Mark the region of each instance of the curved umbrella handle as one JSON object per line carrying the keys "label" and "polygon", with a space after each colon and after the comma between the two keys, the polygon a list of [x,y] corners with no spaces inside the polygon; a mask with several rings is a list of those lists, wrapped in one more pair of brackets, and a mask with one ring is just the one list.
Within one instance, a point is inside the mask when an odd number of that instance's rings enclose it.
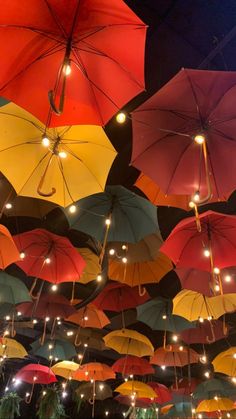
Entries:
{"label": "curved umbrella handle", "polygon": [[210,320],[210,324],[212,336],[211,338],[208,336],[206,336],[206,339],[209,344],[215,342],[215,335],[213,326]]}
{"label": "curved umbrella handle", "polygon": [[146,293],[146,289],[144,286],[143,288],[141,284],[139,284],[138,288],[139,292],[139,296],[141,297],[145,295]]}
{"label": "curved umbrella handle", "polygon": [[204,162],[205,166],[206,177],[207,187],[207,195],[198,201],[197,204],[197,205],[201,204],[200,205],[204,204],[208,202],[212,195],[212,187],[210,179],[208,163],[207,152],[206,142],[204,141],[202,145],[203,149]]}
{"label": "curved umbrella handle", "polygon": [[56,192],[56,188],[52,187],[51,191],[47,193],[44,193],[42,190],[42,189],[48,169],[51,163],[52,159],[54,155],[55,154],[52,154],[47,164],[44,172],[39,183],[38,188],[37,186],[37,191],[40,196],[49,197],[55,194]]}
{"label": "curved umbrella handle", "polygon": [[25,397],[25,402],[26,404],[30,404],[31,403],[33,394],[34,388],[35,383],[33,382],[31,391],[29,395]]}
{"label": "curved umbrella handle", "polygon": [[54,110],[52,111],[58,115],[61,115],[63,111],[64,107],[65,94],[66,80],[66,75],[64,75],[63,77],[62,88],[59,103],[59,107],[57,107],[55,102],[54,95],[54,91],[52,90],[51,89],[48,93],[48,97],[51,109]]}

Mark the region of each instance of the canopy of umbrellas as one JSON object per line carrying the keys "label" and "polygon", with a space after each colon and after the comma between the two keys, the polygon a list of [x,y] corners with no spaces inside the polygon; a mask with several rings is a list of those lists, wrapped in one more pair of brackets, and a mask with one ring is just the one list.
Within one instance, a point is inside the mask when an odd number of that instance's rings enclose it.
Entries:
{"label": "canopy of umbrellas", "polygon": [[[0,355],[2,378],[0,412],[10,405],[15,407],[6,419],[12,418],[19,413],[19,404],[33,404],[40,391],[39,418],[63,417],[64,404],[73,395],[77,410],[74,417],[82,417],[86,405],[92,417],[96,417],[96,403],[106,399],[104,417],[120,412],[120,417],[144,418],[173,417],[234,417],[236,390],[236,348],[230,345],[228,335],[236,331],[227,323],[228,313],[236,312],[236,216],[212,211],[205,204],[227,200],[236,187],[235,152],[236,119],[234,115],[236,88],[236,73],[183,69],[160,90],[129,115],[122,111],[123,106],[144,89],[144,57],[146,26],[122,0],[52,1],[32,1],[29,9],[27,0],[0,1],[0,54],[5,57],[0,67],[0,93],[2,97],[0,111],[0,190],[1,216],[0,237],[0,312],[1,322]],[[131,164],[141,172],[132,191],[120,185],[106,186],[107,177],[117,153],[102,127],[115,115],[117,123],[124,123],[127,117],[132,118],[133,148]],[[163,242],[158,222],[157,210],[159,206],[177,207],[187,211],[186,218],[179,222]],[[173,299],[158,296],[152,299],[148,292],[149,284],[158,284],[172,270],[178,277],[182,288]],[[57,217],[67,225],[62,234],[55,234]],[[201,378],[195,377],[193,364],[198,364],[202,371]],[[207,348],[215,343],[215,358],[210,359]],[[128,328],[129,324],[142,324],[142,332]],[[162,343],[157,347],[153,346],[157,336]],[[53,408],[61,409],[56,417]]]}

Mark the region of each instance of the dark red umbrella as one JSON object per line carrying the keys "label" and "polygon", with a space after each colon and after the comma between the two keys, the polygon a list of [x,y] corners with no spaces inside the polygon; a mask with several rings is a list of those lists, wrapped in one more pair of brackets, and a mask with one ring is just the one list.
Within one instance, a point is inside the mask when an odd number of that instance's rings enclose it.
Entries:
{"label": "dark red umbrella", "polygon": [[[105,125],[109,119],[133,97],[144,89],[144,52],[146,33],[146,26],[129,8],[122,0],[67,0],[56,1],[52,0],[32,0],[29,7],[28,0],[13,0],[7,4],[3,1],[0,2],[1,13],[0,18],[0,55],[4,57],[4,65],[0,69],[0,94],[10,99],[30,112],[48,125],[57,126],[80,124],[86,124]],[[48,93],[53,107],[57,114],[63,112],[60,117],[49,114]]]}
{"label": "dark red umbrella", "polygon": [[133,145],[132,164],[154,180],[166,194],[184,194],[193,195],[197,193],[196,202],[209,200],[214,195],[221,198],[229,194],[235,189],[236,181],[236,173],[234,169],[236,150],[236,141],[235,137],[236,121],[234,114],[234,100],[236,92],[236,73],[230,72],[182,69],[176,76],[153,96],[133,112]]}
{"label": "dark red umbrella", "polygon": [[194,391],[198,384],[200,384],[201,381],[199,379],[195,378],[190,378],[192,379],[186,378],[180,378],[182,379],[178,380],[178,387],[175,387],[177,386],[173,384],[170,388],[171,392],[174,394],[182,395],[184,396],[189,395],[194,392]]}
{"label": "dark red umbrella", "polygon": [[169,236],[165,241],[160,250],[164,253],[176,264],[178,268],[183,267],[190,267],[211,272],[219,277],[219,271],[215,271],[215,268],[221,268],[234,265],[236,258],[236,216],[226,215],[211,211],[203,212],[199,217],[201,224],[201,233],[197,228],[194,217],[187,218],[178,223]]}
{"label": "dark red umbrella", "polygon": [[59,236],[43,229],[36,229],[31,231],[25,232],[14,236],[14,240],[21,254],[22,258],[17,264],[27,275],[43,279],[52,283],[57,284],[63,282],[73,282],[78,280],[85,266],[85,262],[77,250],[66,237]]}
{"label": "dark red umbrella", "polygon": [[123,376],[128,375],[140,375],[142,376],[148,374],[154,374],[155,372],[154,368],[152,367],[148,361],[144,358],[137,357],[137,356],[128,355],[126,356],[118,359],[112,366],[113,371],[119,373],[121,373]]}
{"label": "dark red umbrella", "polygon": [[168,388],[164,385],[157,382],[148,382],[148,384],[155,392],[157,396],[152,400],[153,399],[150,399],[142,398],[143,401],[148,401],[148,400],[152,403],[162,404],[170,402],[172,399],[172,397],[171,393]]}
{"label": "dark red umbrella", "polygon": [[218,320],[213,320],[209,321],[205,320],[203,323],[199,323],[197,327],[190,329],[182,331],[180,335],[181,340],[187,344],[192,344],[196,343],[209,344],[211,343],[227,337],[229,333],[229,327],[225,325],[222,321]]}
{"label": "dark red umbrella", "polygon": [[147,291],[144,295],[140,296],[139,289],[138,287],[130,287],[122,283],[110,282],[93,302],[99,309],[120,312],[120,311],[135,307],[146,302],[149,298]]}

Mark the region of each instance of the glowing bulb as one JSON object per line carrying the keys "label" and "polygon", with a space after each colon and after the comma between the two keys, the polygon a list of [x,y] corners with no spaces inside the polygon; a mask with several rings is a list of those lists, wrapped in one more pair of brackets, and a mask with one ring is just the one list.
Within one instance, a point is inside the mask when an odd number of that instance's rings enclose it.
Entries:
{"label": "glowing bulb", "polygon": [[199,317],[199,322],[202,323],[204,322],[204,319],[201,317]]}
{"label": "glowing bulb", "polygon": [[210,377],[210,372],[208,371],[207,370],[204,374],[205,377],[208,378]]}
{"label": "glowing bulb", "polygon": [[197,144],[201,145],[205,142],[206,138],[204,134],[198,134],[194,136],[194,140]]}
{"label": "glowing bulb", "polygon": [[56,320],[59,321],[60,321],[60,317],[57,317]]}
{"label": "glowing bulb", "polygon": [[131,402],[131,406],[134,407],[135,405],[135,403],[133,402]]}
{"label": "glowing bulb", "polygon": [[215,274],[219,275],[220,273],[220,269],[217,267],[215,267],[213,271],[214,271]]}
{"label": "glowing bulb", "polygon": [[33,324],[37,324],[38,320],[37,322],[37,319],[33,319]]}
{"label": "glowing bulb", "polygon": [[19,310],[17,313],[17,316],[21,316],[22,314]]}
{"label": "glowing bulb", "polygon": [[55,359],[55,362],[59,361],[58,360],[57,356]]}
{"label": "glowing bulb", "polygon": [[102,281],[102,275],[98,274],[100,275],[97,275],[97,281],[100,282]]}
{"label": "glowing bulb", "polygon": [[165,314],[163,314],[162,317],[163,320],[167,319],[167,315]]}
{"label": "glowing bulb", "polygon": [[235,385],[236,382],[236,377],[232,377],[231,380]]}
{"label": "glowing bulb", "polygon": [[4,336],[6,336],[10,334],[11,333],[7,330],[5,331],[4,332]]}
{"label": "glowing bulb", "polygon": [[53,356],[51,355],[49,355],[49,359],[52,360],[53,358]]}
{"label": "glowing bulb", "polygon": [[67,395],[67,392],[65,391],[62,392],[62,396],[64,399]]}
{"label": "glowing bulb", "polygon": [[85,375],[88,376],[89,372],[87,371],[85,371]]}
{"label": "glowing bulb", "polygon": [[234,359],[236,359],[236,353],[234,353],[233,356]]}
{"label": "glowing bulb", "polygon": [[116,116],[116,120],[119,124],[123,124],[126,120],[126,114],[123,112],[119,112]]}
{"label": "glowing bulb", "polygon": [[162,365],[161,368],[163,370],[167,369],[166,368],[166,366]]}
{"label": "glowing bulb", "polygon": [[133,379],[133,374],[131,374],[130,377],[130,379]]}
{"label": "glowing bulb", "polygon": [[46,322],[50,321],[50,317],[46,317],[45,320]]}
{"label": "glowing bulb", "polygon": [[59,154],[59,157],[64,159],[65,158],[67,157],[67,153],[64,151],[59,151],[58,156]]}
{"label": "glowing bulb", "polygon": [[87,348],[88,346],[87,342],[86,344],[85,342],[84,347]]}
{"label": "glowing bulb", "polygon": [[51,262],[51,259],[48,257],[45,258],[45,263],[48,264],[52,263]]}
{"label": "glowing bulb", "polygon": [[83,355],[82,354],[78,354],[78,358],[81,360],[83,357]]}
{"label": "glowing bulb", "polygon": [[207,319],[209,321],[213,320],[212,319],[212,316],[208,316]]}
{"label": "glowing bulb", "polygon": [[104,385],[102,384],[101,385],[100,383],[99,388],[101,391],[104,389]]}
{"label": "glowing bulb", "polygon": [[46,395],[46,391],[42,391],[44,392],[42,393],[44,397]]}
{"label": "glowing bulb", "polygon": [[59,319],[57,322],[58,325],[61,325],[61,321]]}
{"label": "glowing bulb", "polygon": [[205,248],[207,249],[204,249],[203,253],[205,257],[208,257],[206,258],[210,257],[210,253],[209,249]]}
{"label": "glowing bulb", "polygon": [[207,363],[207,359],[206,355],[202,355],[200,358],[200,362],[204,364]]}
{"label": "glowing bulb", "polygon": [[23,259],[25,258],[25,254],[22,250],[22,252],[20,252],[20,258]]}
{"label": "glowing bulb", "polygon": [[9,389],[9,387],[5,387],[5,391],[6,393]]}
{"label": "glowing bulb", "polygon": [[83,398],[84,396],[84,394],[81,394],[80,397]]}
{"label": "glowing bulb", "polygon": [[218,396],[214,396],[214,398],[217,402],[218,399]]}
{"label": "glowing bulb", "polygon": [[77,208],[76,209],[76,205],[72,204],[69,208],[69,212],[72,214],[76,212]]}
{"label": "glowing bulb", "polygon": [[17,379],[15,379],[14,382],[14,386],[18,386],[21,382],[21,380]]}
{"label": "glowing bulb", "polygon": [[128,378],[125,378],[124,381],[127,382],[128,380]]}
{"label": "glowing bulb", "polygon": [[51,288],[53,292],[54,290],[54,292],[57,291],[58,287],[56,284],[55,284],[53,284]]}
{"label": "glowing bulb", "polygon": [[192,413],[195,414],[196,413],[196,409],[194,408],[192,408]]}
{"label": "glowing bulb", "polygon": [[127,248],[127,247],[124,243],[122,246],[122,250],[126,250]]}
{"label": "glowing bulb", "polygon": [[36,381],[37,380],[37,376],[34,376],[33,379],[33,381]]}
{"label": "glowing bulb", "polygon": [[115,254],[115,250],[114,249],[110,249],[109,252],[109,253],[111,256]]}
{"label": "glowing bulb", "polygon": [[105,223],[108,227],[109,225],[110,227],[111,221],[108,217],[105,221]]}
{"label": "glowing bulb", "polygon": [[226,415],[229,419],[231,416],[229,412],[228,411]]}
{"label": "glowing bulb", "polygon": [[75,332],[71,331],[67,331],[67,336],[73,336],[73,333]]}
{"label": "glowing bulb", "polygon": [[105,415],[108,416],[109,415],[109,411],[105,411]]}
{"label": "glowing bulb", "polygon": [[175,343],[176,341],[177,343],[178,337],[177,335],[173,335],[172,338],[172,339]]}
{"label": "glowing bulb", "polygon": [[215,285],[214,290],[215,288],[215,291],[219,292],[220,290],[220,286],[219,285]]}
{"label": "glowing bulb", "polygon": [[5,206],[6,209],[11,209],[12,208],[12,204],[11,203],[7,203]]}
{"label": "glowing bulb", "polygon": [[63,70],[64,74],[67,76],[69,76],[71,73],[71,64],[70,60],[68,60],[64,63]]}
{"label": "glowing bulb", "polygon": [[198,414],[198,419],[202,419],[202,414]]}
{"label": "glowing bulb", "polygon": [[25,397],[29,397],[30,393],[28,392],[26,392]]}
{"label": "glowing bulb", "polygon": [[231,282],[231,278],[232,279],[230,275],[226,275],[224,278],[225,281],[227,282]]}
{"label": "glowing bulb", "polygon": [[124,257],[123,256],[122,261],[125,265],[126,264],[128,260],[126,259],[128,258]]}
{"label": "glowing bulb", "polygon": [[195,203],[199,202],[200,198],[200,195],[198,191],[197,190],[193,196],[193,198],[192,198]]}
{"label": "glowing bulb", "polygon": [[53,345],[51,344],[48,345],[49,350],[51,350],[53,347]]}
{"label": "glowing bulb", "polygon": [[6,321],[8,321],[12,318],[8,315],[5,317]]}
{"label": "glowing bulb", "polygon": [[88,321],[88,316],[85,316],[84,319],[86,321]]}
{"label": "glowing bulb", "polygon": [[50,141],[45,134],[44,136],[43,134],[42,140],[42,144],[44,147],[48,147],[50,145]]}
{"label": "glowing bulb", "polygon": [[189,202],[189,206],[192,210],[195,206],[195,203],[192,201]]}
{"label": "glowing bulb", "polygon": [[179,349],[181,351],[183,351],[184,347],[183,349],[183,346],[180,346]]}

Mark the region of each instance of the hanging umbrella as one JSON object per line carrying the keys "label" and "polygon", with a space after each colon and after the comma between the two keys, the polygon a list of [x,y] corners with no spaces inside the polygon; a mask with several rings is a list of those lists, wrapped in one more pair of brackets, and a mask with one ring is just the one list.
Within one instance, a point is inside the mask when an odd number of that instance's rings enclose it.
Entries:
{"label": "hanging umbrella", "polygon": [[[146,26],[128,7],[123,1],[119,0],[112,4],[107,0],[101,3],[96,0],[90,0],[82,3],[77,1],[55,3],[51,0],[45,4],[42,0],[33,3],[29,10],[27,1],[22,2],[20,8],[18,1],[13,1],[7,8],[3,1],[0,23],[1,56],[5,56],[5,64],[0,73],[0,91],[2,95],[12,100],[38,116],[39,119],[50,125],[84,123],[103,125],[121,108],[132,98],[144,89],[144,54]],[[63,113],[60,117],[48,114],[48,93],[50,97],[50,103],[56,113]],[[8,52],[14,49],[14,57]]]}
{"label": "hanging umbrella", "polygon": [[141,297],[139,293],[138,287],[130,287],[125,284],[113,282],[109,282],[106,286],[98,296],[93,302],[99,309],[107,310],[117,312],[135,307],[140,304],[148,300],[149,297],[147,293]]}
{"label": "hanging umbrella", "polygon": [[[202,271],[197,269],[187,268],[177,268],[175,271],[179,277],[182,287],[183,288],[201,293],[209,297],[220,292],[220,286],[217,284],[215,284],[215,288],[212,283],[212,276],[210,272]],[[222,291],[224,294],[236,292],[236,283],[234,277],[235,277],[236,269],[232,267],[233,268],[225,268],[220,271]]]}
{"label": "hanging umbrella", "polygon": [[131,395],[135,394],[135,397],[140,398],[154,398],[156,395],[155,391],[148,385],[142,382],[133,380],[125,382],[116,388],[114,391],[119,393],[123,395],[131,396]]}
{"label": "hanging umbrella", "polygon": [[77,370],[80,366],[79,364],[71,361],[65,360],[55,364],[51,367],[51,371],[56,375],[60,376],[66,379],[67,380],[71,378],[72,377],[72,373]]}
{"label": "hanging umbrella", "polygon": [[133,114],[133,147],[132,164],[154,180],[166,194],[185,194],[192,195],[197,194],[198,201],[208,201],[214,193],[215,198],[221,198],[235,190],[236,178],[233,168],[236,145],[234,141],[234,120],[231,116],[232,98],[235,94],[236,75],[230,72],[182,69],[176,76],[151,98],[135,110]]}
{"label": "hanging umbrella", "polygon": [[[91,348],[95,349],[99,351],[102,351],[107,349],[104,343],[102,329],[84,328],[80,328],[75,344],[77,348],[78,347],[80,346],[84,348],[85,347]],[[74,344],[75,338],[76,337],[72,336],[71,335],[71,340]]]}
{"label": "hanging umbrella", "polygon": [[187,344],[193,344],[197,343],[208,344],[215,342],[219,340],[227,337],[229,333],[229,327],[219,320],[211,320],[209,321],[204,321],[203,323],[199,322],[197,327],[186,330],[181,331],[180,335],[180,339]]}
{"label": "hanging umbrella", "polygon": [[166,413],[168,417],[187,418],[193,417],[192,416],[192,404],[189,402],[180,402],[175,404],[174,404]]}
{"label": "hanging umbrella", "polygon": [[15,305],[23,302],[27,302],[31,301],[28,290],[25,284],[19,279],[15,277],[10,275],[3,271],[1,271],[0,274],[1,300],[0,298],[0,313],[8,314],[13,309]]}
{"label": "hanging umbrella", "polygon": [[85,267],[81,275],[79,280],[81,284],[86,284],[98,278],[96,277],[101,273],[102,269],[99,260],[99,256],[97,255],[88,248],[79,248],[77,249],[81,257],[84,259],[85,263]]}
{"label": "hanging umbrella", "polygon": [[[170,402],[172,398],[171,394],[168,388],[164,385],[157,382],[148,382],[148,385],[155,391],[156,395],[154,399],[150,399],[149,398],[149,403],[153,403],[161,405],[162,404]],[[148,399],[145,399],[144,397],[143,401],[148,401]]]}
{"label": "hanging umbrella", "polygon": [[234,403],[232,400],[225,398],[218,398],[216,399],[204,400],[200,402],[196,409],[196,412],[207,412],[222,411],[226,411],[233,410],[234,408]]}
{"label": "hanging umbrella", "polygon": [[192,377],[191,379],[190,377],[186,378],[185,377],[180,379],[177,381],[177,385],[176,387],[173,383],[170,389],[173,395],[189,396],[190,395],[194,392],[197,386],[200,382],[200,380],[196,378]]}
{"label": "hanging umbrella", "polygon": [[121,373],[123,376],[128,375],[139,375],[143,376],[149,374],[153,374],[155,373],[154,369],[146,359],[135,356],[129,355],[126,356],[118,359],[112,366],[113,371],[117,373]]}
{"label": "hanging umbrella", "polygon": [[156,330],[162,330],[174,332],[179,332],[185,329],[193,328],[194,324],[189,322],[183,317],[172,315],[172,302],[169,300],[161,297],[157,297],[137,307],[137,320],[138,320],[148,325],[151,329]]}
{"label": "hanging umbrella", "polygon": [[14,339],[3,337],[1,337],[0,340],[0,356],[3,358],[23,358],[28,355],[24,347],[18,342]]}
{"label": "hanging umbrella", "polygon": [[[232,312],[236,310],[236,294],[228,294],[220,295],[213,297],[207,297],[199,293],[192,291],[186,290],[182,290],[174,297],[173,302],[173,314],[181,316],[185,318],[190,321],[193,321],[201,319],[206,319],[208,320],[217,319],[224,314],[228,312]],[[224,333],[227,334],[227,328]]]}
{"label": "hanging umbrella", "polygon": [[[103,191],[109,170],[116,155],[115,151],[104,131],[101,127],[84,125],[78,126],[63,126],[56,129],[48,129],[33,116],[13,103],[0,108],[0,123],[4,128],[0,143],[0,157],[1,171],[11,183],[18,195],[30,196],[30,197],[46,199],[64,207],[68,206],[77,200],[91,194]],[[101,168],[99,154],[104,162]]]}
{"label": "hanging umbrella", "polygon": [[42,346],[41,344],[41,340],[40,339],[36,341],[31,344],[31,349],[32,347],[31,353],[35,355],[52,361],[53,360],[59,360],[70,359],[77,356],[77,353],[73,344],[65,340],[59,339],[50,339],[50,336],[48,340],[47,338]]}
{"label": "hanging umbrella", "polygon": [[104,381],[109,379],[113,379],[115,378],[115,374],[111,368],[107,365],[102,363],[96,362],[89,362],[91,363],[84,364],[80,366],[77,370],[73,372],[72,377],[73,380],[84,381]]}
{"label": "hanging umbrella", "polygon": [[167,345],[165,348],[161,347],[156,350],[150,360],[150,363],[161,366],[167,366],[182,367],[189,364],[194,363],[199,363],[199,354],[191,348],[187,348],[182,345],[173,344],[175,345]]}
{"label": "hanging umbrella", "polygon": [[[111,398],[113,394],[111,388],[107,383],[103,382],[96,381],[95,384],[95,400],[102,400],[102,401],[108,398]],[[81,384],[75,391],[77,395],[88,401],[93,399],[93,395],[94,387],[93,383],[89,382],[88,382]]]}
{"label": "hanging umbrella", "polygon": [[[151,399],[147,398],[136,398],[135,401],[135,407],[146,408],[152,403]],[[119,394],[113,399],[119,402],[121,404],[129,406],[131,405],[131,400],[130,396],[126,395]]]}
{"label": "hanging umbrella", "polygon": [[17,262],[20,258],[20,254],[9,231],[5,226],[0,224],[0,270],[4,269],[11,264]]}
{"label": "hanging umbrella", "polygon": [[216,397],[234,397],[235,395],[235,386],[226,380],[213,378],[205,381],[198,385],[193,392],[193,398],[196,399],[201,400],[208,399],[212,399]]}
{"label": "hanging umbrella", "polygon": [[166,405],[161,407],[160,412],[161,410],[161,413],[165,415],[166,414],[167,414],[170,409],[175,405],[173,404],[168,404]]}
{"label": "hanging umbrella", "polygon": [[106,346],[116,351],[121,354],[138,356],[139,357],[148,356],[153,354],[154,349],[152,344],[148,338],[142,334],[136,331],[127,329],[122,329],[120,330],[116,330],[109,333],[103,338]]}
{"label": "hanging umbrella", "polygon": [[212,362],[214,369],[215,372],[217,372],[225,374],[230,376],[233,377],[236,375],[236,347],[231,347],[225,351],[222,352],[217,355]]}
{"label": "hanging umbrella", "polygon": [[78,310],[74,313],[65,319],[67,321],[75,324],[78,325],[83,328],[87,328],[86,327],[102,329],[103,328],[110,323],[110,321],[103,311],[98,309],[94,304],[90,303],[88,305]]}

